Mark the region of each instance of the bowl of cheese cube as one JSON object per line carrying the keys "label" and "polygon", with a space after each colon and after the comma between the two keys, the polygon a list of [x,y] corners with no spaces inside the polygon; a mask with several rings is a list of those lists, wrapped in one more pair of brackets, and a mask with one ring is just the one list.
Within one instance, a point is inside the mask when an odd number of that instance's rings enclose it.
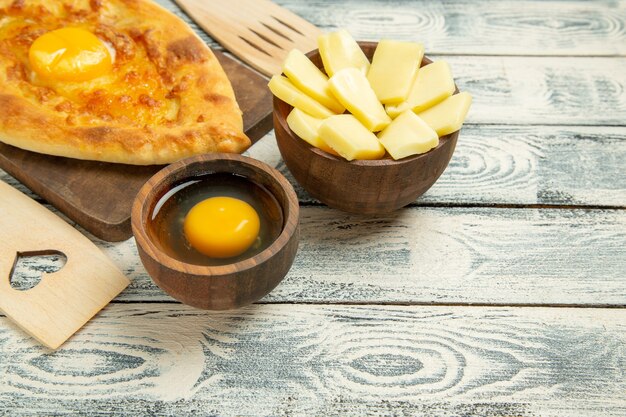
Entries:
{"label": "bowl of cheese cube", "polygon": [[453,154],[459,133],[471,103],[471,96],[457,89],[446,61],[432,61],[424,56],[424,48],[420,43],[385,40],[378,42],[356,42],[346,30],[320,35],[318,49],[305,54],[297,50],[290,51],[283,64],[283,74],[273,76],[268,85],[274,96],[273,120],[278,148],[286,165],[298,183],[313,197],[331,207],[353,213],[374,215],[391,212],[409,204],[429,189],[445,170]]}

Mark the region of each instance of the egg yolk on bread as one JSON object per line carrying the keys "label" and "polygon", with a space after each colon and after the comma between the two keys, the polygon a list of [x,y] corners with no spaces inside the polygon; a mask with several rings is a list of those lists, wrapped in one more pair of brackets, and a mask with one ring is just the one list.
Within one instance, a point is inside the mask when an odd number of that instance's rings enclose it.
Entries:
{"label": "egg yolk on bread", "polygon": [[68,27],[55,30],[46,33],[35,40],[29,50],[29,61],[34,71],[44,80],[67,81],[86,81],[106,74],[112,70],[112,58],[108,48],[100,39],[90,32],[84,29]]}

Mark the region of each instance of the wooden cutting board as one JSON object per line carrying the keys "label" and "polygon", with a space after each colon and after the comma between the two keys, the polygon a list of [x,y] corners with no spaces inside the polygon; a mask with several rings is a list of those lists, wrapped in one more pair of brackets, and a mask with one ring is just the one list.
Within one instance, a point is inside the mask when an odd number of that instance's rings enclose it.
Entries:
{"label": "wooden cutting board", "polygon": [[[125,240],[132,236],[130,220],[132,203],[136,194],[145,182],[163,166],[137,166],[87,161],[44,155],[26,151],[0,143],[0,168],[6,171],[94,235],[108,241],[118,241]],[[245,132],[254,143],[272,128],[272,102],[266,78],[219,51],[214,51],[233,85],[236,97],[243,114]]]}

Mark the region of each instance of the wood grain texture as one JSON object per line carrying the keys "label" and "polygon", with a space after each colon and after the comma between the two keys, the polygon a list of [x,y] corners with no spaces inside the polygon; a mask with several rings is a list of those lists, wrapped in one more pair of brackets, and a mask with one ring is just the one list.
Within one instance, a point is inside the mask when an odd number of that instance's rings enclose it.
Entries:
{"label": "wood grain texture", "polygon": [[289,416],[310,415],[437,415],[456,416],[479,415],[502,416],[621,416],[625,413],[626,311],[587,309],[404,307],[366,306],[255,306],[230,313],[209,313],[178,305],[156,304],[148,305],[111,305],[54,355],[36,345],[31,339],[12,328],[5,318],[0,318],[0,412],[19,417],[39,413],[59,415],[81,410],[100,415],[148,414],[153,415]]}
{"label": "wood grain texture", "polygon": [[514,57],[442,56],[449,63],[458,88],[472,94],[474,99],[467,118],[467,123],[511,124],[520,125],[536,124],[547,125],[615,125],[624,126],[626,122],[626,58]]}
{"label": "wood grain texture", "polygon": [[[300,246],[293,265],[286,277],[262,302],[267,303],[313,302],[318,303],[480,303],[551,305],[626,305],[626,289],[622,283],[626,266],[626,210],[512,209],[476,208],[436,208],[410,207],[390,215],[370,218],[347,214],[323,207],[302,207],[300,211]],[[155,286],[140,263],[134,241],[110,243],[95,241],[133,283],[115,300],[127,302],[173,301]],[[37,260],[24,264],[25,270],[38,268]],[[25,285],[36,276],[33,271],[22,277]]]}
{"label": "wood grain texture", "polygon": [[[626,54],[626,3],[622,0],[568,1],[552,1],[532,0],[501,2],[486,0],[450,0],[435,2],[424,0],[371,0],[365,3],[359,0],[346,0],[339,2],[324,0],[303,1],[299,0],[275,0],[279,4],[326,31],[346,28],[357,38],[363,40],[378,40],[384,37],[402,40],[411,40],[423,42],[429,54],[514,55],[577,56],[613,56]],[[155,0],[160,4],[171,10],[193,26],[196,31],[202,31],[170,0]],[[203,38],[213,46],[218,46],[208,35],[202,33]]]}
{"label": "wood grain texture", "polygon": [[434,186],[417,203],[436,203],[462,204],[468,202],[482,204],[513,204],[617,206],[626,208],[626,171],[623,166],[626,159],[626,128],[593,127],[513,126],[467,126],[462,129],[455,153],[448,168]]}
{"label": "wood grain texture", "polygon": [[358,0],[335,2],[324,0],[303,1],[299,0],[277,0],[278,3],[305,18],[325,31],[347,28],[358,40],[378,40],[383,37],[404,40],[412,40],[424,42],[427,53],[502,55],[601,55],[610,56],[626,54],[626,4],[623,0],[577,1],[531,1],[449,0],[434,2],[426,0],[372,0],[365,3]]}
{"label": "wood grain texture", "polygon": [[[414,205],[540,205],[612,207],[626,207],[626,171],[623,166],[626,159],[626,128],[618,127],[505,126],[496,125],[466,125],[461,130],[456,149],[447,168],[432,188],[415,201]],[[272,155],[276,153],[272,139],[263,139],[264,144],[251,148],[251,154],[276,166],[294,185],[302,204],[319,204],[295,180],[283,162]]]}
{"label": "wood grain texture", "polygon": [[[573,205],[576,209],[551,210],[460,207],[412,207],[379,219],[364,219],[321,207],[300,189],[302,245],[289,276],[261,303],[234,313],[207,313],[172,303],[147,277],[132,241],[109,244],[93,239],[133,281],[132,286],[56,355],[42,349],[5,319],[0,317],[0,415],[16,416],[78,414],[103,415],[187,415],[498,416],[626,416],[625,309],[305,305],[291,303],[508,303],[600,305],[625,305],[626,210],[585,209],[580,206],[625,207],[626,110],[626,4],[623,0],[571,1],[412,0],[276,1],[325,30],[346,27],[359,39],[376,40],[382,37],[424,41],[428,55],[439,54],[450,62],[459,87],[474,94],[474,104],[448,170],[417,205]],[[253,149],[254,155],[285,171],[270,134]],[[24,286],[31,284],[39,268],[57,268],[57,259],[22,264]],[[190,22],[171,0],[156,0]],[[218,46],[202,30],[197,32],[213,46]]]}

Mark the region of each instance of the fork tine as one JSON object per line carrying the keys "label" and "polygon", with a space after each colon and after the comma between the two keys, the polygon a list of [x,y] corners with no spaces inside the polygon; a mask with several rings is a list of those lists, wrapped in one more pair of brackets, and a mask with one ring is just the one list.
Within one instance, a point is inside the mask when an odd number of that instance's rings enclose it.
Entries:
{"label": "fork tine", "polygon": [[293,41],[293,46],[303,50],[303,53],[315,48],[317,44],[317,38],[322,32],[319,28],[297,15],[287,10],[268,0],[235,0],[242,6],[247,7],[249,12],[254,15],[257,21],[275,31],[282,33]]}
{"label": "fork tine", "polygon": [[255,23],[257,24],[249,25],[248,30],[252,32],[264,41],[283,50],[289,50],[293,48],[295,43],[293,40],[294,35],[285,31],[280,32],[260,22]]}
{"label": "fork tine", "polygon": [[257,32],[250,28],[248,28],[245,32],[240,34],[240,37],[244,39],[248,42],[257,45],[258,49],[262,50],[272,57],[280,57],[291,49],[290,47],[283,48],[277,45],[272,42],[268,42],[264,37],[260,37]]}
{"label": "fork tine", "polygon": [[317,29],[318,35],[311,37],[303,35],[302,33],[293,29],[277,20],[271,21],[262,21],[261,24],[267,27],[270,31],[282,34],[290,39],[291,43],[290,49],[296,48],[305,53],[313,49],[317,48],[317,38],[321,32]]}
{"label": "fork tine", "polygon": [[271,18],[281,26],[286,27],[304,37],[305,38],[317,39],[317,38],[322,32],[321,30],[307,21],[303,19],[296,15],[293,15],[297,17],[293,19],[286,19],[280,15],[276,15],[272,14]]}

